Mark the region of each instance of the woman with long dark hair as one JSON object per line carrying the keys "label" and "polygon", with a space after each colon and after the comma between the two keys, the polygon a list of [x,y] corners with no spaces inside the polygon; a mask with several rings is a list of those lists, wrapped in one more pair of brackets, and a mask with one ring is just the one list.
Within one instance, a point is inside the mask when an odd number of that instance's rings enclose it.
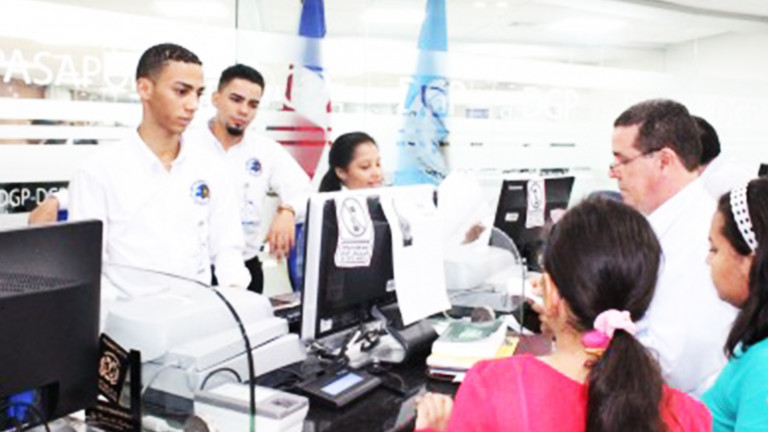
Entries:
{"label": "woman with long dark hair", "polygon": [[721,197],[711,225],[710,238],[711,247],[708,261],[717,292],[721,299],[740,309],[727,340],[725,350],[730,360],[711,389],[704,394],[703,399],[712,412],[714,431],[768,431],[768,177],[750,181],[746,186],[736,188]]}
{"label": "woman with long dark hair", "polygon": [[356,189],[382,186],[382,174],[379,151],[374,139],[366,133],[360,132],[351,132],[339,136],[333,143],[329,152],[328,160],[329,166],[327,172],[321,181],[319,192],[326,192],[342,190],[342,186],[351,189]]}
{"label": "woman with long dark hair", "polygon": [[469,371],[456,396],[454,405],[447,396],[429,394],[418,405],[417,428],[456,431],[587,431],[591,432],[708,431],[711,426],[711,418],[705,406],[688,396],[664,385],[658,365],[652,356],[634,336],[636,322],[643,317],[652,299],[659,266],[661,249],[653,230],[642,215],[624,204],[602,199],[589,199],[569,210],[551,231],[544,248],[542,284],[544,303],[541,319],[555,334],[554,352],[546,356],[519,355],[505,359],[480,362]]}

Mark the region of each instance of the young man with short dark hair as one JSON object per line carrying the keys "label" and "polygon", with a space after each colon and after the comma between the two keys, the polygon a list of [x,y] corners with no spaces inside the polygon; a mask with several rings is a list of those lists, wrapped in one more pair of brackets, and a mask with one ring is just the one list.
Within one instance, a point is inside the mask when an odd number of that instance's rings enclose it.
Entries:
{"label": "young man with short dark hair", "polygon": [[291,247],[295,244],[295,225],[297,219],[302,220],[306,205],[306,200],[311,192],[309,178],[292,156],[277,142],[264,136],[246,130],[254,119],[262,98],[265,84],[261,73],[246,65],[237,64],[222,71],[217,90],[212,95],[212,101],[217,110],[215,116],[208,122],[208,126],[194,135],[196,141],[201,140],[203,145],[222,157],[234,184],[236,197],[240,202],[240,215],[246,243],[244,258],[246,266],[251,273],[251,283],[248,290],[263,293],[263,274],[257,254],[263,242],[261,222],[263,205],[269,191],[275,191],[281,202],[274,215],[266,237],[272,254],[279,258],[287,256]]}
{"label": "young man with short dark hair", "polygon": [[247,287],[250,279],[241,259],[244,246],[233,188],[222,166],[196,143],[188,143],[181,136],[193,118],[204,90],[202,64],[195,54],[180,46],[172,44],[163,44],[150,47],[139,60],[136,75],[136,83],[143,110],[142,120],[137,129],[121,142],[102,149],[77,169],[70,184],[70,219],[101,219],[104,223],[104,252],[105,268],[134,267],[176,275],[206,283],[211,281],[211,264],[215,265],[217,276],[221,286]]}

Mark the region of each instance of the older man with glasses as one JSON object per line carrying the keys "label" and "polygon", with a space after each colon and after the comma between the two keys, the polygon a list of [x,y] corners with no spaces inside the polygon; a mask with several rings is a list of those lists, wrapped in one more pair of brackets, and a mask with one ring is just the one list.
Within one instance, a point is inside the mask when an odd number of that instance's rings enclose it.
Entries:
{"label": "older man with glasses", "polygon": [[610,165],[610,176],[617,180],[624,202],[646,215],[660,240],[664,263],[650,308],[640,324],[639,339],[657,353],[665,378],[670,385],[688,393],[700,395],[713,381],[726,361],[722,348],[736,311],[719,300],[705,262],[709,247],[707,241],[710,221],[717,205],[704,188],[697,171],[702,150],[694,121],[685,106],[670,100],[649,100],[632,106],[620,115],[614,123],[612,150],[615,161]]}

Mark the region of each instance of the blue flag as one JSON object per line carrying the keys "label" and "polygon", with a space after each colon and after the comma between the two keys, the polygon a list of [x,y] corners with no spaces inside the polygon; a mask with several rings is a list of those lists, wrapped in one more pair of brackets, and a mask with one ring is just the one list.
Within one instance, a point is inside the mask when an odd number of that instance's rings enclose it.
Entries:
{"label": "blue flag", "polygon": [[444,55],[447,51],[447,37],[445,0],[428,0],[426,15],[419,38],[419,54],[417,70],[409,87],[404,106],[404,123],[397,142],[398,158],[395,180],[395,185],[405,185],[426,183],[439,184],[449,171],[442,149],[448,144],[448,130],[445,123],[449,113],[449,84],[444,65]]}
{"label": "blue flag", "polygon": [[299,30],[299,35],[306,38],[307,43],[304,50],[303,66],[315,72],[322,78],[322,65],[320,44],[326,33],[324,14],[324,7],[323,0],[303,0],[302,10],[300,19]]}

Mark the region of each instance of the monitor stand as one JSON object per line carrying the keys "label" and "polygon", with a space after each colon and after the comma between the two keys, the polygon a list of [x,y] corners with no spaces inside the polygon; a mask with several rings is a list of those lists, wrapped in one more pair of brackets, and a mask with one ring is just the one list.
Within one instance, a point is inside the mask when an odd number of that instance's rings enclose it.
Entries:
{"label": "monitor stand", "polygon": [[373,308],[371,314],[374,319],[357,327],[323,338],[322,344],[329,350],[339,352],[343,349],[348,361],[348,366],[354,369],[360,368],[372,363],[389,363],[396,364],[401,363],[415,353],[429,350],[433,341],[438,337],[428,320],[421,320],[404,327],[397,303],[385,306]]}
{"label": "monitor stand", "polygon": [[431,324],[425,319],[420,320],[407,326],[403,325],[401,316],[397,302],[380,308],[373,307],[372,315],[385,323],[385,327],[388,333],[403,347],[404,353],[402,361],[415,353],[429,350],[433,342],[438,336]]}
{"label": "monitor stand", "polygon": [[404,346],[388,332],[383,321],[376,319],[323,340],[323,344],[334,351],[343,351],[348,360],[346,365],[353,369],[359,369],[371,363],[401,363],[406,357],[406,351]]}

